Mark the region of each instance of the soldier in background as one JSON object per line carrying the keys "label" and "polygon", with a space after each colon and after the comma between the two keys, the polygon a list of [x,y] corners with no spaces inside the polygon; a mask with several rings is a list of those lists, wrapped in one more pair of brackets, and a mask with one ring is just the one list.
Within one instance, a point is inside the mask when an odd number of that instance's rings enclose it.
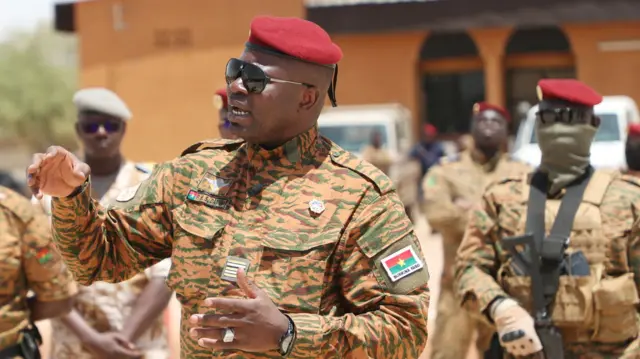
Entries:
{"label": "soldier in background", "polygon": [[[590,149],[601,120],[593,113],[593,107],[602,101],[602,96],[581,82],[573,79],[544,79],[538,83],[539,109],[536,118],[535,128],[541,153],[541,164],[534,173],[516,175],[494,182],[485,192],[479,205],[473,210],[456,262],[456,290],[464,305],[479,316],[495,323],[499,341],[510,356],[526,357],[545,349],[546,358],[561,357],[564,351],[564,358],[625,359],[639,358],[637,307],[640,272],[640,229],[636,223],[640,196],[640,180],[612,171],[594,170],[590,164]],[[532,233],[542,264],[543,288],[532,288],[530,265],[521,265],[505,247],[506,238]],[[536,310],[536,319],[551,313],[550,321],[563,337],[548,334],[552,327],[538,326],[532,315],[533,291],[543,294],[543,308]],[[525,247],[523,257],[530,262],[531,248]],[[539,337],[538,330],[545,330],[546,335]]]}
{"label": "soldier in background", "polygon": [[[472,339],[474,324],[466,312],[460,310],[459,299],[455,297],[453,289],[453,269],[456,251],[462,239],[467,222],[468,212],[473,205],[479,203],[486,186],[493,181],[507,176],[529,172],[531,168],[525,164],[514,160],[501,150],[507,140],[509,117],[508,113],[501,107],[482,102],[474,105],[471,121],[471,133],[473,140],[473,147],[461,153],[444,158],[430,169],[423,181],[424,201],[423,210],[431,227],[442,234],[444,257],[436,319],[436,329],[432,337],[433,342],[431,359],[449,358],[454,359],[465,357]],[[483,332],[477,343],[480,350],[484,350],[492,334]]]}
{"label": "soldier in background", "polygon": [[626,173],[630,175],[635,176],[640,178],[640,124],[629,124],[627,132],[627,138],[625,146],[625,155],[627,166]]}
{"label": "soldier in background", "polygon": [[37,359],[41,357],[38,347],[42,340],[34,322],[69,314],[72,306],[72,299],[77,292],[77,287],[70,272],[66,268],[52,241],[49,224],[42,211],[30,205],[28,198],[5,187],[0,187],[0,274],[0,358]]}
{"label": "soldier in background", "polygon": [[221,138],[226,139],[237,139],[237,136],[232,133],[230,129],[232,125],[228,118],[228,100],[226,86],[216,91],[213,101],[214,107],[218,110],[219,114],[218,128],[219,132]]}
{"label": "soldier in background", "polygon": [[[167,359],[169,355],[168,341],[162,318],[162,314],[173,294],[165,283],[171,261],[165,260],[124,282],[116,284],[97,282],[88,287],[81,286],[71,313],[59,319],[52,320],[52,359],[133,358],[144,354],[146,359]],[[92,197],[105,206],[116,204],[121,191],[146,179],[153,169],[153,164],[134,163],[123,158],[120,148],[126,129],[126,124],[132,116],[126,104],[112,91],[102,88],[89,88],[78,91],[72,99],[78,110],[76,129],[83,148],[83,157],[92,170]],[[47,213],[51,214],[51,197],[45,196],[39,203]]]}
{"label": "soldier in background", "polygon": [[387,149],[382,147],[383,140],[382,139],[382,134],[378,131],[374,131],[371,136],[371,140],[370,144],[364,147],[361,152],[362,154],[362,158],[375,166],[388,176],[392,163],[392,159]]}

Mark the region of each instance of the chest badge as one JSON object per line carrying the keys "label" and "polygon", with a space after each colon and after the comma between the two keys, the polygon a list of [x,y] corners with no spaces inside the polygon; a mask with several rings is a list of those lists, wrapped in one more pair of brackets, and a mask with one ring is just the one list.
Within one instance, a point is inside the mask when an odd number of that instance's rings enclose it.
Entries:
{"label": "chest badge", "polygon": [[221,274],[221,279],[231,282],[236,282],[237,275],[238,269],[243,269],[246,274],[250,264],[250,262],[248,259],[232,256],[228,256],[224,267]]}
{"label": "chest badge", "polygon": [[325,205],[323,201],[319,199],[312,199],[309,203],[309,208],[312,213],[317,214],[321,214],[325,209]]}

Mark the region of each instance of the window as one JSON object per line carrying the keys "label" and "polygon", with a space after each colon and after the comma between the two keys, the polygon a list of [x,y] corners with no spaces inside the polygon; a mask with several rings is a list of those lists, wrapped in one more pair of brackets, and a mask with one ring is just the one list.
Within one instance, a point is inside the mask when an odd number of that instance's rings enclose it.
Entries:
{"label": "window", "polygon": [[[601,119],[601,124],[596,133],[594,140],[594,142],[605,142],[620,141],[620,130],[619,126],[618,117],[616,114],[612,114],[597,114]],[[536,130],[532,131],[531,143],[537,143]]]}
{"label": "window", "polygon": [[426,107],[427,122],[431,123],[438,129],[439,133],[466,133],[470,131],[470,120],[473,106],[476,102],[484,100],[484,75],[483,71],[472,71],[468,72],[433,74],[425,74],[423,78],[423,94]]}
{"label": "window", "polygon": [[388,136],[384,125],[358,125],[350,124],[349,126],[331,125],[320,125],[319,128],[320,133],[334,142],[344,149],[354,153],[359,153],[365,146],[370,144],[373,133],[376,131],[380,132],[383,147],[388,147]]}

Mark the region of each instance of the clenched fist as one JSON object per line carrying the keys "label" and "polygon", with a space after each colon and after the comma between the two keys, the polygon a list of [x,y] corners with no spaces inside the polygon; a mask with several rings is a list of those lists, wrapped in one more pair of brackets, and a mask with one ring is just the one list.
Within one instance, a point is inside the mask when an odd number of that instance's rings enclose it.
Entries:
{"label": "clenched fist", "polygon": [[71,194],[75,189],[83,184],[90,173],[90,169],[88,165],[82,162],[76,157],[64,148],[57,146],[52,146],[47,149],[46,153],[38,153],[33,156],[32,164],[27,169],[27,183],[33,193],[37,199],[41,199],[43,195],[47,194],[53,197],[65,197]]}

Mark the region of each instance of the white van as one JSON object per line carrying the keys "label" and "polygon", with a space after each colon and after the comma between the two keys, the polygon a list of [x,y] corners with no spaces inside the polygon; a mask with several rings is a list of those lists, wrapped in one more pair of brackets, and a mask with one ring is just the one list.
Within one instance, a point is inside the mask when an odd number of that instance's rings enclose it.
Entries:
{"label": "white van", "polygon": [[413,207],[417,204],[418,192],[418,183],[420,175],[420,164],[416,161],[409,158],[408,154],[413,143],[412,120],[410,110],[399,104],[393,103],[391,104],[356,105],[341,106],[334,108],[325,108],[318,119],[318,125],[320,133],[331,140],[344,149],[360,157],[363,148],[370,143],[373,134],[376,130],[381,134],[383,147],[388,151],[393,161],[390,171],[389,176],[393,182],[404,205],[408,207]]}
{"label": "white van", "polygon": [[412,144],[411,119],[410,110],[399,104],[377,104],[373,105],[351,105],[325,108],[319,117],[318,124],[320,133],[330,139],[341,147],[359,156],[362,149],[369,144],[374,132],[379,131],[382,137],[383,148],[387,149],[394,158],[398,158],[402,154],[408,153]]}
{"label": "white van", "polygon": [[[602,102],[594,107],[594,113],[602,119],[601,124],[597,132],[591,148],[591,163],[595,168],[612,169],[622,169],[626,167],[625,155],[624,150],[628,123],[640,123],[640,116],[635,102],[629,96],[604,96]],[[538,110],[538,105],[534,105],[527,113],[527,118],[521,122],[514,145],[513,152],[514,157],[535,167],[539,165],[541,156],[534,130],[535,122],[535,115]]]}

